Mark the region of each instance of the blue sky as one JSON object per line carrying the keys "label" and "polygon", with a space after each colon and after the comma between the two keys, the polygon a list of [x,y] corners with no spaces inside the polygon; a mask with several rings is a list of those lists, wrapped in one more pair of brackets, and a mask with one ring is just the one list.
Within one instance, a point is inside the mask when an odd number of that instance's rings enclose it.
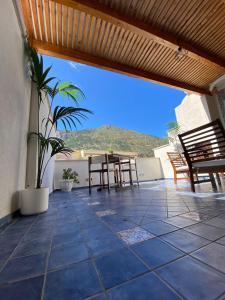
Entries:
{"label": "blue sky", "polygon": [[[168,122],[175,120],[175,115],[174,108],[181,103],[185,93],[181,91],[149,82],[96,68],[85,65],[51,57],[44,56],[45,67],[52,65],[51,75],[63,81],[68,81],[80,87],[85,94],[85,100],[81,102],[80,106],[92,110],[94,114],[90,116],[88,120],[83,122],[83,126],[78,127],[78,129],[96,128],[105,125],[111,125],[161,137],[166,136],[166,127]],[[56,104],[63,105],[62,101],[58,99]]]}

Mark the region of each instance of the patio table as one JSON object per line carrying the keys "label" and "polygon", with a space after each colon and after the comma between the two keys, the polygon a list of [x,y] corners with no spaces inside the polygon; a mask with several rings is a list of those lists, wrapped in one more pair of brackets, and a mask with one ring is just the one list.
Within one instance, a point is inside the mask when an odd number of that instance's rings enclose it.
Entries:
{"label": "patio table", "polygon": [[[123,187],[123,174],[127,172],[129,173],[129,179],[130,185],[133,185],[132,171],[136,172],[136,178],[138,185],[139,185],[136,161],[135,157],[127,155],[115,154],[106,154],[102,155],[98,155],[90,157],[89,158],[89,191],[91,194],[91,173],[96,173],[97,171],[100,175],[100,187],[102,188],[106,187],[104,175],[106,172],[107,176],[107,187],[109,192],[110,190],[109,173],[112,172],[114,173],[114,182],[116,186]],[[94,164],[100,164],[101,166],[102,167],[92,170],[90,166]],[[132,165],[131,161],[133,160],[134,161],[133,166],[134,164],[134,169],[132,170]],[[110,169],[110,165],[114,165],[112,169]]]}

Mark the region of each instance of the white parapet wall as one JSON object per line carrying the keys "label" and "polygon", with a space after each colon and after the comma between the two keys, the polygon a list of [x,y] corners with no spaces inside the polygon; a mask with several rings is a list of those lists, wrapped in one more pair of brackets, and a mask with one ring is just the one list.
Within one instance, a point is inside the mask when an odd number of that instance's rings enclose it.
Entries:
{"label": "white parapet wall", "polygon": [[[79,177],[79,184],[75,184],[74,187],[83,187],[88,186],[88,160],[58,160],[55,162],[54,185],[54,189],[60,189],[60,181],[62,180],[63,168],[71,168],[78,173]],[[159,179],[163,178],[163,175],[161,167],[160,160],[157,158],[151,157],[153,158],[137,158],[137,167],[139,179],[141,181],[146,181]],[[99,184],[99,174],[94,174],[92,182],[92,185]],[[133,180],[136,180],[135,174],[133,174]],[[111,172],[111,183],[113,179]],[[124,179],[128,182],[128,177]]]}

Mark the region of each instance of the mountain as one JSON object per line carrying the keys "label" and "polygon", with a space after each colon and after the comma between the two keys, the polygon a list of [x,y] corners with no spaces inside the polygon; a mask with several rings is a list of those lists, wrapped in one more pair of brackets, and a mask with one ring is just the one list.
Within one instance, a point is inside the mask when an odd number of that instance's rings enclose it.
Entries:
{"label": "mountain", "polygon": [[78,131],[66,132],[60,132],[61,138],[65,140],[67,146],[72,148],[75,150],[79,150],[83,149],[90,150],[106,150],[104,151],[113,150],[114,152],[118,151],[137,152],[139,156],[144,157],[149,157],[154,155],[152,149],[161,145],[165,144],[165,139],[163,139],[149,135],[142,134],[135,131],[120,128],[108,125],[105,125],[98,128]]}

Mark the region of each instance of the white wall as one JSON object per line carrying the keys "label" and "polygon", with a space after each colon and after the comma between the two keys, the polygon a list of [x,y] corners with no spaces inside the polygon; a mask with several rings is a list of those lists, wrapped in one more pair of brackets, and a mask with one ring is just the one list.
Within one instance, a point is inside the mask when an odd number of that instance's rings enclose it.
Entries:
{"label": "white wall", "polygon": [[[80,187],[88,186],[88,160],[67,160],[69,161],[63,160],[57,160],[55,163],[55,169],[54,186],[55,190],[60,188],[60,180],[62,179],[63,169],[66,168],[71,168],[78,173],[79,177],[79,184],[75,184],[75,186]],[[137,158],[137,167],[139,179],[141,181],[145,181],[157,179],[161,179],[163,176],[159,159],[157,158]],[[93,179],[93,184],[99,184],[99,175],[94,174]],[[136,180],[135,174],[133,174],[133,180]],[[113,177],[110,181],[113,182]],[[112,173],[111,176],[112,177]]]}
{"label": "white wall", "polygon": [[161,146],[157,148],[153,149],[154,153],[154,156],[160,160],[161,166],[162,171],[164,179],[165,178],[173,178],[173,169],[170,162],[168,157],[167,152],[172,152],[176,151],[173,146],[172,144],[166,144],[168,145]]}
{"label": "white wall", "polygon": [[182,132],[184,132],[195,128],[210,122],[211,120],[209,111],[206,99],[204,96],[202,96],[195,94],[187,94],[189,95],[185,96],[180,105],[175,108],[176,118],[177,121],[180,127]]}
{"label": "white wall", "polygon": [[0,69],[0,145],[0,219],[18,208],[18,190],[24,189],[25,185],[26,169],[27,135],[29,119],[30,97],[30,81],[25,69],[25,62],[23,45],[23,41],[12,1],[1,1],[0,18],[1,23],[0,30],[0,60],[1,64]]}

